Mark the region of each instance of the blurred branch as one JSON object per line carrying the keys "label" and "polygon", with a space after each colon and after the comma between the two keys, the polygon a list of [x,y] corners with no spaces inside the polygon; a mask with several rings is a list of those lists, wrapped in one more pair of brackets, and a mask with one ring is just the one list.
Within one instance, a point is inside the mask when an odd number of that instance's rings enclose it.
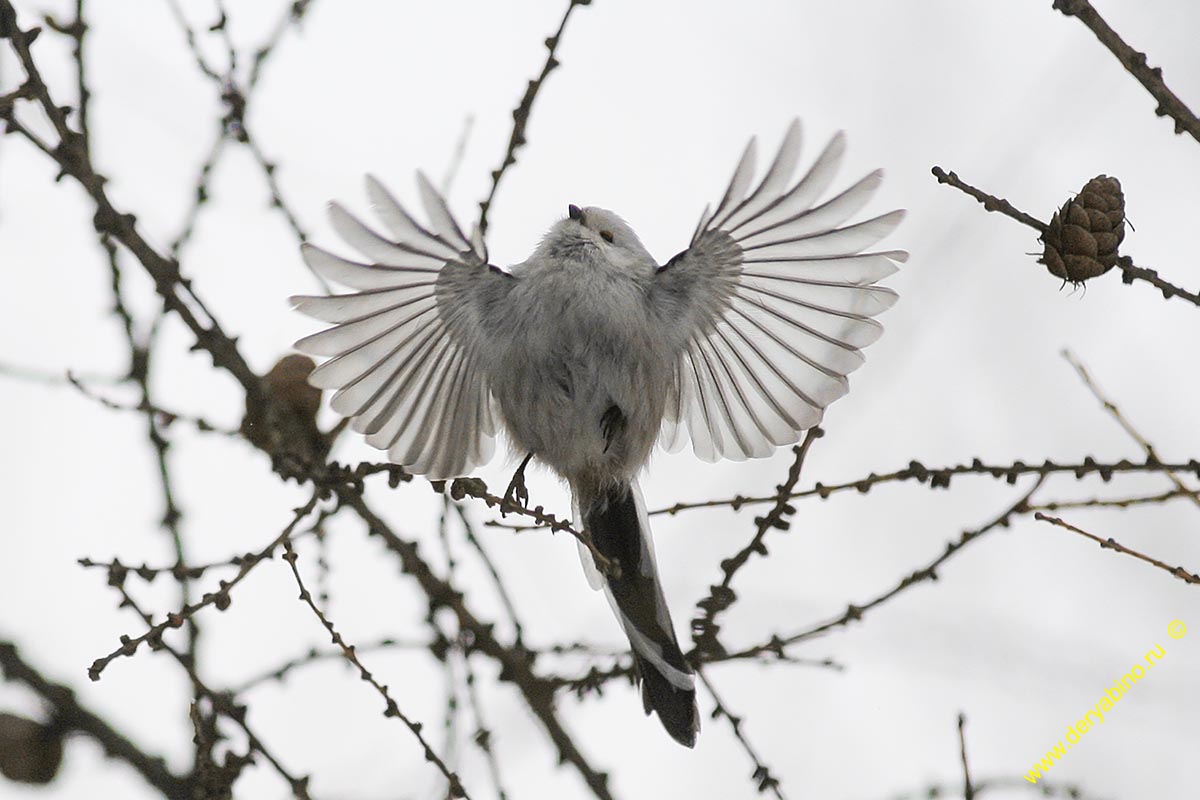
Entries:
{"label": "blurred branch", "polygon": [[469,798],[458,777],[434,751],[422,734],[422,725],[414,722],[402,711],[389,693],[387,686],[381,684],[363,664],[357,654],[355,646],[347,643],[336,629],[333,623],[316,604],[304,583],[297,565],[298,555],[289,539],[283,537],[282,542],[284,551],[283,560],[287,562],[300,591],[299,599],[307,605],[329,634],[334,645],[340,648],[344,658],[356,667],[362,680],[369,682],[385,701],[384,716],[398,718],[405,724],[423,748],[425,760],[434,764],[447,780],[451,797]]}
{"label": "blurred branch", "polygon": [[498,759],[492,747],[492,731],[488,726],[483,714],[482,703],[476,683],[476,676],[468,653],[463,654],[463,663],[466,674],[465,680],[468,698],[475,721],[475,732],[471,739],[484,755],[493,784],[499,800],[507,800],[508,795],[503,787]]}
{"label": "blurred branch", "polygon": [[706,688],[714,703],[714,708],[710,716],[714,719],[724,718],[728,721],[735,737],[754,765],[752,776],[759,794],[770,791],[779,800],[785,800],[779,780],[774,776],[745,735],[742,729],[743,718],[733,714],[717,693],[713,685],[703,670],[697,669],[697,675]]}
{"label": "blurred branch", "polygon": [[[1039,220],[1016,208],[1006,200],[989,194],[961,180],[953,171],[947,172],[939,166],[934,166],[931,171],[941,184],[948,184],[972,197],[982,204],[986,211],[1001,213],[1036,230],[1041,234],[1045,234],[1049,226]],[[1149,283],[1162,292],[1164,299],[1178,297],[1200,307],[1200,294],[1190,292],[1163,279],[1154,270],[1136,266],[1128,256],[1119,256],[1115,265],[1122,271],[1122,282],[1128,285],[1137,279]]]}
{"label": "blurred branch", "polygon": [[462,129],[458,140],[441,182],[439,192],[444,197],[448,197],[452,186],[464,159],[469,138],[474,125],[474,119],[473,115],[467,115],[464,120]]}
{"label": "blurred branch", "polygon": [[[1090,794],[1076,784],[1059,784],[1040,780],[1034,785],[1024,778],[1005,776],[978,780],[974,785],[974,798],[978,799],[999,792],[1004,792],[1004,798],[1010,797],[1009,793],[1023,790],[1031,795],[1044,798],[1064,798],[1068,800],[1100,800],[1099,796]],[[956,798],[962,788],[958,785],[940,784],[932,784],[918,790],[893,796],[890,800],[933,800],[937,798]]]}
{"label": "blurred branch", "polygon": [[[293,671],[319,662],[344,659],[343,650],[319,650],[315,647],[309,649],[305,654],[288,660],[278,666],[249,678],[238,684],[234,691],[239,694],[272,681],[280,681]],[[354,650],[358,653],[392,650],[419,651],[429,651],[433,646],[433,642],[421,640],[398,640],[390,638],[385,638],[372,643],[356,645]]]}
{"label": "blurred branch", "polygon": [[1175,121],[1175,134],[1188,133],[1200,143],[1200,120],[1165,84],[1160,67],[1148,67],[1146,54],[1132,49],[1106,22],[1088,0],[1054,0],[1052,7],[1067,16],[1075,16],[1089,28],[1100,42],[1115,56],[1127,72],[1139,81],[1158,103],[1155,113],[1159,116],[1169,116]]}
{"label": "blurred branch", "polygon": [[141,401],[135,404],[125,404],[109,399],[98,393],[71,372],[67,372],[65,381],[79,391],[82,395],[108,409],[118,411],[144,413],[154,417],[157,424],[162,428],[166,428],[177,422],[185,423],[202,433],[215,433],[231,437],[240,436],[238,431],[220,427],[200,417],[167,410],[149,402],[143,390]]}
{"label": "blurred branch", "polygon": [[957,726],[964,783],[963,794],[965,800],[973,800],[976,796],[976,791],[971,778],[966,747],[965,734],[965,729],[966,719],[964,714],[960,711],[957,721]]}
{"label": "blurred branch", "polygon": [[473,526],[462,504],[454,501],[453,505],[464,528],[466,540],[475,550],[492,580],[493,585],[506,611],[510,621],[514,628],[514,644],[522,647],[522,639],[523,629],[511,597],[503,581],[493,560],[476,534]]}
{"label": "blurred branch", "polygon": [[[1013,484],[1021,477],[1032,475],[1043,477],[1070,474],[1079,480],[1094,473],[1107,483],[1117,473],[1137,473],[1190,472],[1200,477],[1200,462],[1195,459],[1179,463],[1165,463],[1149,456],[1145,462],[1137,463],[1122,459],[1116,462],[1098,462],[1088,455],[1082,462],[1070,464],[1057,464],[1048,460],[1039,465],[1026,464],[1020,461],[1001,465],[988,465],[976,458],[972,463],[939,468],[929,468],[914,460],[907,468],[884,474],[870,473],[866,478],[835,484],[826,485],[818,482],[813,488],[793,493],[788,498],[793,499],[815,496],[825,499],[833,494],[853,490],[864,493],[881,484],[915,480],[932,488],[949,488],[952,477],[963,475],[987,475]],[[694,502],[685,502],[648,512],[652,515],[677,513],[695,509],[728,506],[736,511],[746,506],[772,502],[777,498],[773,495],[763,496],[747,496],[737,495],[731,498]]]}
{"label": "blurred branch", "polygon": [[168,0],[168,6],[179,27],[183,33],[189,50],[197,67],[205,75],[216,82],[222,82],[224,78],[208,61],[200,50],[196,34],[189,23],[178,0]]}
{"label": "blurred branch", "polygon": [[80,704],[71,688],[52,682],[21,658],[15,645],[8,641],[0,641],[0,671],[7,681],[24,684],[50,705],[56,723],[68,730],[77,731],[94,739],[108,756],[126,763],[166,797],[179,800],[193,800],[192,784],[185,778],[177,776],[168,769],[162,756],[148,754],[115,729],[106,721]]}
{"label": "blurred branch", "polygon": [[[251,138],[243,123],[244,142],[250,150],[263,173],[270,195],[271,206],[278,209],[283,215],[289,227],[300,245],[308,241],[308,236],[305,230],[301,227],[297,216],[285,201],[276,176],[277,164],[273,161],[267,158],[255,140]],[[323,290],[328,293],[332,291],[328,283],[319,275],[313,273],[314,278],[319,282]]]}
{"label": "blurred branch", "polygon": [[169,250],[171,259],[178,260],[184,247],[191,239],[201,211],[210,198],[209,187],[213,171],[224,150],[227,139],[223,125],[218,131],[217,137],[201,165],[197,177],[193,183],[192,200],[186,213],[179,233],[170,244]]}
{"label": "blurred branch", "polygon": [[1133,557],[1150,564],[1171,574],[1177,578],[1191,584],[1200,584],[1200,574],[1193,573],[1181,566],[1172,567],[1166,563],[1120,544],[1111,538],[1105,539],[1068,523],[1060,518],[1047,515],[1037,511],[1033,517],[1040,521],[1048,522],[1058,527],[1071,531],[1087,538],[1097,543],[1104,549],[1110,549]]}
{"label": "blurred branch", "polygon": [[287,9],[280,19],[267,39],[254,53],[251,70],[247,83],[248,89],[252,90],[256,87],[266,63],[274,53],[288,30],[299,25],[311,6],[313,0],[293,0],[287,4]]}
{"label": "blurred branch", "polygon": [[74,374],[78,379],[90,383],[100,383],[108,385],[114,385],[124,380],[124,376],[118,377],[106,376],[97,374],[80,375],[69,370],[59,371],[53,371],[10,364],[0,363],[0,378],[5,378],[50,386],[62,386],[71,385],[70,376]]}
{"label": "blurred branch", "polygon": [[724,649],[717,638],[720,628],[716,621],[718,616],[736,602],[737,596],[731,587],[734,576],[749,560],[752,554],[757,553],[766,558],[768,552],[763,542],[768,531],[775,528],[786,532],[791,524],[786,518],[795,513],[795,508],[788,501],[797,483],[809,449],[814,441],[825,434],[821,427],[813,427],[807,433],[801,445],[793,447],[794,460],[783,483],[777,486],[774,504],[767,514],[754,520],[757,529],[750,542],[733,556],[720,562],[720,567],[724,575],[720,584],[710,586],[709,594],[697,603],[699,614],[691,621],[695,652],[723,653]]}
{"label": "blurred branch", "polygon": [[44,20],[48,27],[72,40],[72,57],[75,63],[76,81],[76,94],[80,134],[85,148],[90,148],[89,108],[91,95],[86,78],[86,62],[84,49],[85,39],[89,29],[84,16],[84,0],[75,0],[74,18],[68,23],[62,23],[49,14],[44,15]]}
{"label": "blurred branch", "polygon": [[488,227],[488,214],[502,178],[510,166],[516,163],[516,153],[526,142],[525,132],[534,102],[544,82],[549,75],[560,63],[556,57],[556,51],[571,14],[577,6],[589,5],[592,0],[570,0],[555,34],[545,40],[548,55],[540,74],[534,79],[529,81],[524,95],[512,114],[514,123],[504,157],[499,168],[491,173],[492,185],[488,195],[480,204],[479,232],[481,237],[486,235]]}
{"label": "blurred branch", "polygon": [[[1075,370],[1091,393],[1103,407],[1117,422],[1122,428],[1142,449],[1148,458],[1157,459],[1157,454],[1151,443],[1140,434],[1110,399],[1103,394],[1085,366],[1068,350],[1064,349],[1061,354]],[[1188,488],[1173,471],[1167,471],[1166,475],[1181,493],[1191,499],[1196,505],[1200,506],[1200,495]]]}

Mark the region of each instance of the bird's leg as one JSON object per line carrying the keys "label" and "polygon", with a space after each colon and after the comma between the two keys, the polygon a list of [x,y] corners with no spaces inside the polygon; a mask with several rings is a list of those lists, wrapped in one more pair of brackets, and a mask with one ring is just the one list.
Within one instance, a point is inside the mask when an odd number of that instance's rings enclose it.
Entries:
{"label": "bird's leg", "polygon": [[[528,508],[529,496],[525,483],[524,472],[534,454],[530,452],[525,457],[513,475],[503,498],[506,504],[510,502],[523,508]],[[506,515],[502,504],[501,509],[502,516]]]}

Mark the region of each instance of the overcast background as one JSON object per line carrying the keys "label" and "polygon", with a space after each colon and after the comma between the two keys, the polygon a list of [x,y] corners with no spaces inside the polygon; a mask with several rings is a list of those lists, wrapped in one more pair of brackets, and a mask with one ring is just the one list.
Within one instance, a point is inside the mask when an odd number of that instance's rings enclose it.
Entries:
{"label": "overcast background", "polygon": [[[1035,234],[932,179],[936,163],[1043,219],[1096,173],[1120,177],[1133,224],[1122,251],[1186,288],[1199,287],[1200,145],[1153,114],[1154,102],[1080,23],[1051,10],[1049,1],[597,2],[575,12],[528,129],[529,144],[504,180],[491,216],[490,253],[497,264],[520,262],[569,202],[616,209],[661,261],[683,248],[705,203],[717,200],[748,136],[773,149],[793,116],[805,121],[807,162],[835,130],[847,130],[850,147],[838,188],[879,166],[888,174],[869,214],[905,207],[910,217],[886,243],[913,255],[889,284],[902,295],[847,396],[832,407],[801,482],[837,482],[909,464],[1141,458],[1058,353],[1070,347],[1167,460],[1198,455],[1198,308],[1108,275],[1072,292],[1034,262]],[[796,653],[844,663],[845,672],[791,665],[715,664],[708,672],[790,797],[870,799],[961,779],[955,718],[963,710],[975,776],[1020,778],[1155,643],[1167,658],[1048,774],[1104,798],[1195,798],[1200,727],[1200,592],[1161,572],[1026,517],[967,549],[929,582]],[[282,192],[316,242],[340,248],[322,213],[331,197],[365,212],[364,172],[377,174],[408,202],[415,168],[442,179],[468,116],[474,120],[449,203],[462,220],[473,220],[510,133],[512,108],[540,65],[565,3],[319,1],[280,45],[252,102],[247,124],[277,168]],[[0,637],[18,641],[24,656],[180,771],[190,760],[186,678],[160,653],[116,661],[94,685],[85,667],[143,625],[77,557],[171,563],[153,458],[138,414],[107,411],[70,388],[1,376]],[[791,532],[770,534],[771,557],[741,571],[722,637],[731,648],[804,628],[879,593],[1012,503],[1028,485],[964,477],[948,492],[906,483],[799,505]],[[137,214],[141,232],[164,249],[177,234],[222,112],[216,88],[199,73],[165,2],[90,3],[89,74],[96,156],[117,207]],[[127,355],[84,193],[23,140],[0,139],[0,365],[118,377]],[[286,296],[316,288],[249,152],[234,147],[220,162],[183,269],[255,368],[265,372],[313,324],[289,312]],[[433,798],[444,790],[408,731],[379,714],[379,698],[340,663],[329,661],[247,694],[254,726],[292,771],[312,774],[315,798]],[[598,697],[558,699],[563,718],[619,797],[752,797],[751,767],[723,721],[708,720],[694,752],[676,746],[623,682]],[[200,562],[263,546],[287,523],[306,490],[278,483],[265,456],[239,441],[174,426],[172,458],[192,558]],[[266,563],[235,590],[229,613],[204,612],[203,673],[216,685],[236,683],[328,639],[301,603],[285,564]],[[537,645],[578,639],[624,646],[604,600],[586,588],[570,538],[484,531]],[[332,525],[330,613],[350,641],[424,635],[418,594],[352,519]],[[753,512],[723,510],[654,518],[660,568],[680,633],[726,558],[753,534]],[[1193,108],[1200,106],[1200,6],[1193,0],[1098,0],[1099,10]],[[493,663],[479,658],[484,700],[509,797],[586,797],[575,770],[557,768],[545,735],[510,686],[496,686]],[[242,395],[170,317],[158,342],[155,384],[160,404],[237,427]],[[657,456],[643,482],[651,509],[682,500],[770,492],[792,460],[786,449],[770,460],[704,465],[689,454]],[[1200,566],[1198,510],[1187,500],[1128,512],[1071,513],[1070,521],[1194,571]],[[157,797],[134,773],[82,739],[71,743],[60,779],[41,791],[0,783],[3,798]],[[426,654],[386,652],[364,659],[440,745],[444,675]],[[393,491],[371,484],[372,503],[434,558],[440,498],[419,480]],[[248,52],[275,25],[284,3],[228,2],[231,36]],[[1169,489],[1161,476],[1051,481],[1043,499]],[[33,51],[61,101],[73,100],[69,42],[45,32]],[[503,617],[483,574],[464,553],[459,585],[488,616]],[[269,769],[254,768],[236,785],[237,797],[282,798],[290,793]],[[149,281],[131,260],[124,269],[136,315],[145,324],[158,306]],[[548,473],[530,474],[533,501],[569,517],[567,498]],[[493,793],[477,750],[460,745],[462,776],[476,798]],[[161,614],[176,604],[174,586],[164,578],[137,590]],[[37,714],[34,696],[0,682],[0,709]],[[379,458],[356,436],[344,436],[334,456],[346,463]],[[209,3],[187,0],[189,19],[201,32],[218,17]],[[0,89],[17,85],[19,65],[0,47]],[[21,2],[24,23],[74,4]],[[499,458],[479,475],[502,488],[511,466]],[[1174,618],[1193,626],[1185,640],[1165,636]],[[220,39],[203,33],[204,51],[221,64]],[[133,400],[129,387],[99,387],[110,396]]]}

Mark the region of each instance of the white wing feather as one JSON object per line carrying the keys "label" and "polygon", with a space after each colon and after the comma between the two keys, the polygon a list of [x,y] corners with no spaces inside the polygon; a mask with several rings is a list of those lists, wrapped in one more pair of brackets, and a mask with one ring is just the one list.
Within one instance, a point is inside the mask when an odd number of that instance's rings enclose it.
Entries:
{"label": "white wing feather", "polygon": [[360,291],[325,297],[303,296],[291,298],[297,310],[334,326],[296,342],[296,348],[311,355],[331,357],[311,373],[310,382],[319,388],[335,390],[331,403],[372,446],[386,450],[391,460],[432,479],[460,476],[492,457],[498,421],[486,378],[487,338],[482,322],[481,305],[503,294],[513,277],[488,265],[486,252],[479,237],[465,238],[441,197],[423,176],[418,175],[418,189],[430,223],[428,229],[416,221],[375,178],[367,178],[367,192],[391,238],[374,231],[336,203],[330,206],[331,223],[339,235],[369,261],[361,264],[307,244],[301,252],[309,265],[327,279]]}
{"label": "white wing feather", "polygon": [[826,407],[849,390],[846,376],[865,361],[860,350],[878,339],[883,329],[873,318],[895,303],[896,293],[875,283],[895,272],[908,253],[898,250],[863,252],[891,233],[905,215],[900,210],[839,228],[866,205],[882,181],[882,171],[871,173],[841,193],[817,205],[835,177],[846,145],[842,134],[836,134],[805,174],[788,189],[799,160],[801,135],[799,122],[793,122],[764,178],[748,196],[755,155],[754,140],[748,146],[720,203],[710,215],[706,209],[689,248],[657,271],[653,298],[664,317],[686,321],[675,376],[675,390],[666,412],[661,441],[668,450],[679,450],[689,437],[698,456],[708,461],[768,456],[776,447],[796,442],[803,431],[818,424]]}

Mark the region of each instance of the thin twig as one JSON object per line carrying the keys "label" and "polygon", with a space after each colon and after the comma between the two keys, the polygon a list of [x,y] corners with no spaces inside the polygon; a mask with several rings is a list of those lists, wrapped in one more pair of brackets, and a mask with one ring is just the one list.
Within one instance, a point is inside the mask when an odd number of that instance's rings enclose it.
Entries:
{"label": "thin twig", "polygon": [[1058,501],[1049,501],[1029,506],[1029,511],[1055,511],[1085,508],[1118,508],[1123,509],[1141,505],[1156,504],[1164,503],[1173,499],[1186,497],[1193,500],[1196,493],[1189,490],[1174,489],[1169,491],[1151,495],[1142,495],[1114,498],[1092,498],[1080,500]]}
{"label": "thin twig", "polygon": [[[996,792],[1005,791],[1004,797],[1011,797],[1010,793],[1023,790],[1033,796],[1044,798],[1063,798],[1067,800],[1100,800],[1098,795],[1090,794],[1077,784],[1047,782],[1041,779],[1034,785],[1023,777],[1007,776],[995,776],[978,780],[974,785],[974,797],[978,799]],[[937,798],[952,798],[957,796],[961,788],[958,784],[947,784],[937,783],[926,786],[914,791],[892,796],[891,800],[933,800]]]}
{"label": "thin twig", "polygon": [[[305,654],[288,660],[278,666],[248,678],[237,685],[233,691],[240,694],[272,681],[280,681],[295,670],[320,662],[334,660],[345,660],[342,650],[319,650],[315,647],[309,649]],[[418,640],[398,640],[390,638],[385,638],[371,643],[356,645],[356,652],[361,653],[392,650],[423,652],[431,650],[434,646],[434,642]]]}
{"label": "thin twig", "polygon": [[[228,581],[220,580],[218,591],[205,593],[200,600],[182,607],[179,611],[167,615],[165,620],[152,626],[144,633],[136,637],[120,636],[121,646],[109,654],[95,660],[88,670],[88,677],[94,681],[99,680],[104,669],[115,659],[124,656],[133,656],[141,644],[148,642],[153,645],[160,643],[165,630],[182,627],[187,619],[210,604],[220,610],[225,610],[230,604],[230,590],[243,580],[253,568],[273,555],[274,551],[289,539],[297,525],[309,514],[316,505],[318,498],[315,494],[305,505],[295,510],[291,522],[265,547],[244,559],[237,573]],[[115,587],[122,587],[126,573],[114,569],[109,575],[109,584]]]}
{"label": "thin twig", "polygon": [[[1148,458],[1159,459],[1153,446],[1132,424],[1121,412],[1112,400],[1105,396],[1092,377],[1088,369],[1068,350],[1064,349],[1060,354],[1075,370],[1088,389],[1097,400],[1122,428],[1141,448]],[[1200,506],[1200,494],[1186,486],[1174,472],[1166,471],[1166,475],[1181,493],[1189,497],[1196,505]]]}
{"label": "thin twig", "polygon": [[254,53],[251,70],[247,83],[248,90],[253,90],[257,85],[267,61],[276,50],[285,33],[293,27],[298,26],[311,6],[312,0],[293,0],[287,4],[287,9],[263,44]]}
{"label": "thin twig", "polygon": [[214,81],[220,82],[224,79],[208,61],[200,50],[196,34],[189,23],[177,0],[168,0],[168,7],[184,35],[186,43],[196,65],[200,71]]}
{"label": "thin twig", "polygon": [[488,228],[488,214],[502,178],[510,166],[516,163],[516,153],[526,142],[525,132],[535,99],[544,82],[549,75],[560,63],[556,57],[556,51],[570,16],[577,6],[589,5],[592,0],[570,0],[567,8],[555,33],[544,41],[548,52],[547,58],[539,75],[534,79],[529,81],[524,95],[512,114],[514,123],[504,157],[499,168],[491,172],[492,184],[488,196],[480,203],[479,232],[481,236],[485,236]]}
{"label": "thin twig", "polygon": [[[1200,461],[1195,459],[1178,463],[1164,463],[1152,458],[1140,463],[1123,460],[1115,462],[1099,462],[1089,456],[1079,463],[1058,464],[1048,460],[1039,465],[1018,461],[1010,464],[988,465],[977,459],[970,463],[932,469],[914,460],[907,468],[883,474],[870,473],[867,477],[847,482],[826,485],[819,482],[812,488],[792,493],[788,499],[795,499],[816,496],[826,500],[830,495],[853,490],[864,494],[880,484],[910,481],[926,484],[932,489],[949,488],[952,477],[967,475],[984,475],[1013,484],[1021,477],[1032,475],[1044,477],[1071,474],[1078,480],[1093,474],[1107,482],[1117,473],[1136,473],[1189,472],[1200,477]],[[663,514],[673,515],[688,510],[728,506],[735,511],[747,506],[775,502],[776,495],[758,496],[737,495],[731,498],[694,502],[681,502],[669,507],[651,511],[650,515]]]}
{"label": "thin twig", "polygon": [[933,166],[932,171],[939,183],[948,184],[972,197],[984,206],[986,211],[1001,213],[1044,234],[1048,228],[1046,224],[1026,213],[1018,209],[1005,199],[991,195],[964,182],[953,171],[947,172],[939,166]]}
{"label": "thin twig", "polygon": [[442,197],[448,197],[455,178],[458,173],[464,159],[469,138],[474,125],[474,119],[473,115],[467,115],[464,120],[462,129],[458,140],[441,182],[439,190]]}
{"label": "thin twig", "polygon": [[154,416],[161,427],[165,428],[176,423],[183,423],[192,427],[202,433],[215,433],[231,437],[239,436],[239,431],[223,428],[211,423],[202,417],[171,411],[147,402],[144,398],[136,404],[125,404],[110,399],[98,393],[72,372],[68,372],[65,377],[66,383],[79,391],[82,395],[108,409],[116,411],[146,413]]}
{"label": "thin twig", "polygon": [[485,548],[481,540],[475,535],[474,528],[466,511],[461,503],[455,502],[454,507],[464,528],[466,538],[468,542],[475,550],[492,580],[493,586],[499,596],[511,623],[514,628],[514,644],[520,646],[522,643],[523,629],[510,594],[505,583],[501,578],[495,563]]}
{"label": "thin twig", "polygon": [[114,385],[126,380],[125,376],[107,376],[96,374],[89,374],[77,373],[72,370],[57,371],[0,363],[0,378],[4,378],[49,386],[70,386],[69,376],[74,375],[78,379],[87,383],[96,384]]}
{"label": "thin twig", "polygon": [[807,433],[801,444],[793,447],[794,458],[784,482],[777,486],[774,504],[767,514],[755,519],[756,530],[750,542],[730,558],[722,560],[719,564],[724,576],[720,584],[710,586],[709,594],[697,603],[698,615],[692,621],[693,640],[696,652],[722,653],[724,649],[718,639],[720,627],[716,618],[736,601],[737,596],[732,587],[733,578],[755,552],[765,557],[768,552],[763,542],[769,530],[776,529],[786,532],[791,526],[787,518],[796,511],[788,501],[800,477],[802,468],[811,445],[825,433],[820,427],[813,427]]}
{"label": "thin twig", "polygon": [[464,653],[463,658],[467,695],[475,720],[475,732],[471,740],[483,753],[499,800],[507,800],[508,796],[503,786],[498,759],[492,746],[492,732],[484,718],[482,703],[476,684],[476,675],[471,663],[469,653]]}
{"label": "thin twig", "polygon": [[1032,486],[996,517],[978,529],[963,531],[957,539],[947,543],[942,553],[924,566],[914,570],[902,579],[893,587],[861,605],[850,604],[844,613],[835,618],[787,636],[773,636],[768,643],[751,647],[729,655],[729,659],[753,658],[766,651],[776,651],[795,643],[822,635],[826,632],[862,619],[865,613],[885,603],[905,591],[921,583],[937,580],[937,569],[967,546],[995,529],[1008,526],[1012,517],[1027,512],[1029,501],[1042,485],[1046,477],[1040,475]]}
{"label": "thin twig", "polygon": [[706,688],[714,703],[714,708],[711,714],[712,719],[725,718],[729,723],[734,735],[744,751],[755,766],[751,777],[755,781],[757,792],[762,793],[769,791],[779,800],[786,800],[779,780],[775,777],[759,755],[742,730],[743,718],[733,714],[717,693],[714,686],[702,669],[697,669],[697,675]]}
{"label": "thin twig", "polygon": [[1133,557],[1167,572],[1179,579],[1192,584],[1200,584],[1200,574],[1193,573],[1181,566],[1172,567],[1166,563],[1123,545],[1111,538],[1103,538],[1072,525],[1059,518],[1036,512],[1034,518],[1081,535],[1097,543],[1104,549],[1110,549]]}
{"label": "thin twig", "polygon": [[402,712],[390,694],[387,686],[380,683],[366,668],[358,657],[355,646],[347,643],[331,621],[315,602],[310,591],[306,588],[297,566],[298,556],[290,540],[285,537],[282,541],[284,552],[282,559],[288,563],[299,590],[299,599],[308,606],[332,638],[332,642],[341,649],[344,658],[356,667],[362,679],[370,684],[381,696],[385,703],[384,716],[399,718],[411,732],[423,749],[425,759],[434,764],[447,780],[452,797],[469,798],[456,773],[450,770],[442,759],[432,748],[423,736],[421,724],[415,722]]}
{"label": "thin twig", "polygon": [[[207,698],[215,710],[238,726],[246,737],[252,751],[258,752],[270,763],[273,768],[289,785],[295,798],[299,800],[312,800],[308,792],[309,777],[293,775],[283,764],[264,744],[247,722],[247,708],[237,702],[236,696],[229,693],[216,691],[206,684],[197,673],[193,659],[170,646],[159,637],[152,644],[153,648],[167,653],[181,666],[191,681],[197,696]],[[142,609],[123,584],[113,586],[121,596],[121,606],[131,608],[149,625],[154,626],[152,616]]]}
{"label": "thin twig", "polygon": [[965,734],[966,717],[961,711],[958,716],[957,725],[964,784],[963,791],[964,800],[973,800],[976,796],[976,791],[971,778],[966,747]]}
{"label": "thin twig", "polygon": [[220,125],[215,139],[200,167],[197,177],[193,183],[192,198],[179,233],[169,245],[170,257],[177,260],[194,233],[201,211],[210,198],[210,184],[215,167],[221,156],[228,140],[224,127]]}

